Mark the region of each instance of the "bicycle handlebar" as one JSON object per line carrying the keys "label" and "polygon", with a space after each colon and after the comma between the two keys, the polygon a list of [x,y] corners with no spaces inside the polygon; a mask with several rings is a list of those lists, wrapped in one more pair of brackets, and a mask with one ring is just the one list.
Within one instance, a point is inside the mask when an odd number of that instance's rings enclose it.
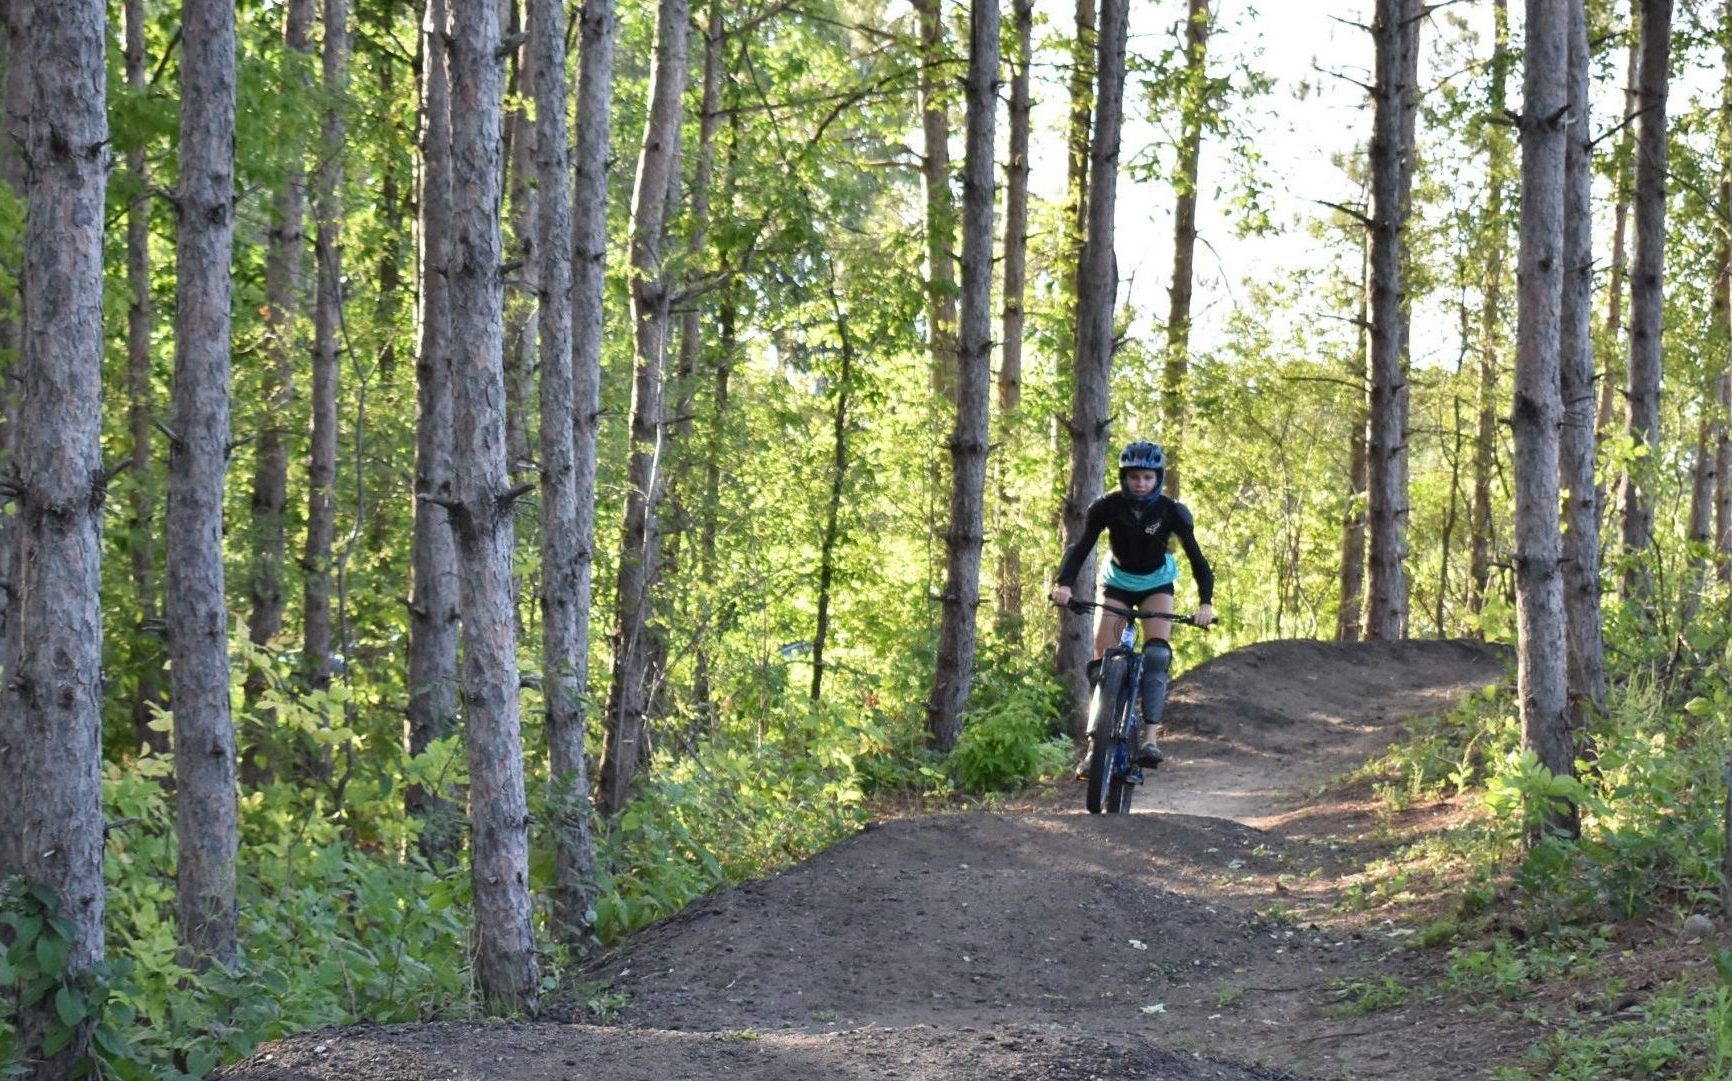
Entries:
{"label": "bicycle handlebar", "polygon": [[1102,609],[1131,620],[1155,618],[1163,619],[1176,623],[1195,626],[1195,616],[1188,613],[1165,613],[1128,609],[1109,603],[1073,598],[1063,607],[1080,614],[1093,609]]}

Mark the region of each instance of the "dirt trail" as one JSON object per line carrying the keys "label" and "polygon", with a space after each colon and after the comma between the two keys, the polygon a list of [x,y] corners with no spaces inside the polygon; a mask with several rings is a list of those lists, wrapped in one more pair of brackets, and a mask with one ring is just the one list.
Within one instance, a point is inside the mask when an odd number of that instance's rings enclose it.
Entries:
{"label": "dirt trail", "polygon": [[1176,682],[1168,715],[1170,761],[1139,797],[1139,814],[1119,818],[1081,814],[1079,785],[1055,785],[1011,812],[937,815],[883,822],[787,872],[721,892],[618,946],[590,971],[626,997],[617,1026],[540,1024],[356,1027],[273,1044],[223,1076],[251,1081],[302,1079],[692,1079],[724,1075],[761,1081],[819,1078],[1022,1079],[1144,1078],[1192,1081],[1479,1077],[1531,1037],[1516,1022],[1433,1004],[1354,1018],[1334,1008],[1342,984],[1423,976],[1425,963],[1380,929],[1351,925],[1333,907],[1372,821],[1365,806],[1317,786],[1377,753],[1410,715],[1434,712],[1505,674],[1505,657],[1473,644],[1434,642],[1352,645],[1273,641],[1217,658]]}

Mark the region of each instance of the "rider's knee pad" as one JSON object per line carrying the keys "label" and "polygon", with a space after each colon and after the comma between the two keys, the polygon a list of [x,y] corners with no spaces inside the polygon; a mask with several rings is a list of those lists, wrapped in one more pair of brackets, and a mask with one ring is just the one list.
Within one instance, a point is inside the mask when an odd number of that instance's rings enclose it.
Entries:
{"label": "rider's knee pad", "polygon": [[1169,643],[1161,639],[1150,639],[1146,644],[1144,651],[1144,673],[1158,672],[1161,678],[1165,679],[1169,672],[1173,655]]}

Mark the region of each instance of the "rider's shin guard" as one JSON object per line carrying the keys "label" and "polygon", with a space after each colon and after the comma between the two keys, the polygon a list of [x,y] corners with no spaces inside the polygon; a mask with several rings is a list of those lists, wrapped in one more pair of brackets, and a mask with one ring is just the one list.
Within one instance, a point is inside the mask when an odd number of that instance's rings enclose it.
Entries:
{"label": "rider's shin guard", "polygon": [[[1169,644],[1165,640],[1151,639],[1145,645],[1140,692],[1143,719],[1147,725],[1154,726],[1162,716],[1167,691],[1172,652]],[[1152,726],[1147,735],[1153,735]]]}

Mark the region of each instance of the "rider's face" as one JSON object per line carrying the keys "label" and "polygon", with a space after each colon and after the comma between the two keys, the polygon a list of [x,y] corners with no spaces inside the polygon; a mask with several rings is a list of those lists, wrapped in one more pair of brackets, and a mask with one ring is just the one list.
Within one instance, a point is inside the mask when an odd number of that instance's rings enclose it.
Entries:
{"label": "rider's face", "polygon": [[1148,469],[1132,469],[1127,471],[1124,478],[1127,488],[1132,495],[1140,497],[1146,496],[1153,492],[1157,483],[1159,475],[1157,471]]}

